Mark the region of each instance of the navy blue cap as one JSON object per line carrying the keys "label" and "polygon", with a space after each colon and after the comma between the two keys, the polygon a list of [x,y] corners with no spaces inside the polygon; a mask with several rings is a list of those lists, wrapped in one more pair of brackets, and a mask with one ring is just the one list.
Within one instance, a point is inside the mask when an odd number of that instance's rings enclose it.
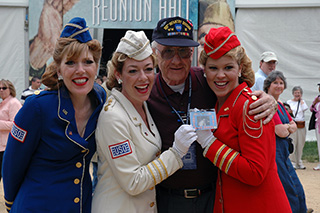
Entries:
{"label": "navy blue cap", "polygon": [[60,37],[71,38],[77,39],[79,42],[84,43],[85,43],[92,40],[92,38],[89,32],[89,28],[86,26],[86,22],[84,18],[76,17],[72,19],[65,25]]}
{"label": "navy blue cap", "polygon": [[193,40],[193,25],[190,21],[178,16],[174,17],[166,18],[164,18],[159,21],[156,28],[154,30],[152,36],[152,40],[157,42],[162,45],[167,46],[190,47],[194,47],[199,46],[199,43]]}

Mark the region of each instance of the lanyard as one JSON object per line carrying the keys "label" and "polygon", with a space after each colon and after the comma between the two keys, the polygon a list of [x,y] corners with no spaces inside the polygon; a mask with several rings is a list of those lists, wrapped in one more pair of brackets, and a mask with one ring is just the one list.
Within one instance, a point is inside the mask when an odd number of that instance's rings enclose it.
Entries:
{"label": "lanyard", "polygon": [[187,109],[186,117],[186,121],[185,123],[181,116],[178,112],[171,104],[168,98],[163,89],[160,78],[160,75],[158,75],[160,86],[162,93],[163,93],[166,100],[169,105],[175,114],[179,117],[180,121],[184,124],[188,124],[189,122],[189,113],[191,102],[192,86],[192,81],[190,73],[189,74],[189,93]]}

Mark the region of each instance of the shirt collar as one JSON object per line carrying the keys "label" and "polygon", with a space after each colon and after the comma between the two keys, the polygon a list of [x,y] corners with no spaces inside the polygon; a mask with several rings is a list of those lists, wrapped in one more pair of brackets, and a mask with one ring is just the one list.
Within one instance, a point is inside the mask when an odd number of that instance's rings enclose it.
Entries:
{"label": "shirt collar", "polygon": [[[167,96],[169,96],[176,93],[167,85],[167,84],[164,80],[162,76],[161,71],[160,72],[156,77],[156,80],[155,85],[160,93],[161,96],[164,97],[164,95],[162,92],[161,87],[162,85],[163,90]],[[192,91],[196,91],[197,87],[197,82],[195,74],[193,70],[191,68],[189,72],[191,76],[192,86]],[[189,88],[189,78],[188,76],[185,82],[185,85],[184,92],[188,92]]]}

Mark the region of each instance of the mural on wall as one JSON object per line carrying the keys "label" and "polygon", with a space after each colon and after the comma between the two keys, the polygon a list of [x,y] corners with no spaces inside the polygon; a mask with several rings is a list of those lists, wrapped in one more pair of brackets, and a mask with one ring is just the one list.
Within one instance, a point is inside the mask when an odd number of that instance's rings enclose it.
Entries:
{"label": "mural on wall", "polygon": [[197,29],[198,19],[198,0],[29,0],[29,61],[30,67],[29,72],[29,76],[35,76],[40,78],[44,72],[46,67],[52,60],[55,42],[59,36],[64,24],[74,17],[79,16],[86,19],[89,28],[120,29],[153,29],[161,18],[176,16],[180,16],[188,19],[192,21],[195,29]]}
{"label": "mural on wall", "polygon": [[223,26],[229,27],[233,32],[235,31],[234,18],[235,11],[234,0],[200,0],[199,3],[198,24],[198,28],[197,39],[200,44],[198,48],[198,59],[200,54],[203,49],[204,42],[204,38],[211,28],[215,28]]}
{"label": "mural on wall", "polygon": [[59,36],[63,25],[63,17],[72,7],[80,1],[78,0],[43,0],[42,3],[36,0],[30,0],[29,3],[29,70],[29,77],[36,76],[40,79],[45,70],[48,60],[52,57],[54,49],[55,43]]}
{"label": "mural on wall", "polygon": [[234,12],[235,14],[234,0],[143,0],[29,0],[29,62],[30,66],[29,73],[30,77],[35,76],[40,78],[44,72],[47,64],[51,62],[54,49],[55,42],[59,36],[65,22],[66,23],[72,18],[76,16],[80,16],[86,19],[87,23],[90,28],[120,29],[153,29],[161,18],[175,16],[181,16],[192,21],[195,30],[198,30],[197,39],[200,44],[198,51],[199,55],[203,47],[204,37],[212,27],[227,26],[234,32]]}

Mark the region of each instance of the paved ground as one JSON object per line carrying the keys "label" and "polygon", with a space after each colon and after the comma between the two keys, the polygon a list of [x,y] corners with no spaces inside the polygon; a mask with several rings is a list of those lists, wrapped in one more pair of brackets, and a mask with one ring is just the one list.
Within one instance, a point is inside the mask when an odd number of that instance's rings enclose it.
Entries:
{"label": "paved ground", "polygon": [[[313,208],[314,209],[314,213],[320,213],[320,171],[314,171],[313,168],[318,164],[316,163],[304,163],[307,168],[306,170],[297,170],[297,173],[299,177],[302,184],[303,184],[306,196],[308,209],[309,208]],[[4,213],[6,212],[4,203],[3,192],[3,186],[1,181],[0,192],[0,213]]]}

